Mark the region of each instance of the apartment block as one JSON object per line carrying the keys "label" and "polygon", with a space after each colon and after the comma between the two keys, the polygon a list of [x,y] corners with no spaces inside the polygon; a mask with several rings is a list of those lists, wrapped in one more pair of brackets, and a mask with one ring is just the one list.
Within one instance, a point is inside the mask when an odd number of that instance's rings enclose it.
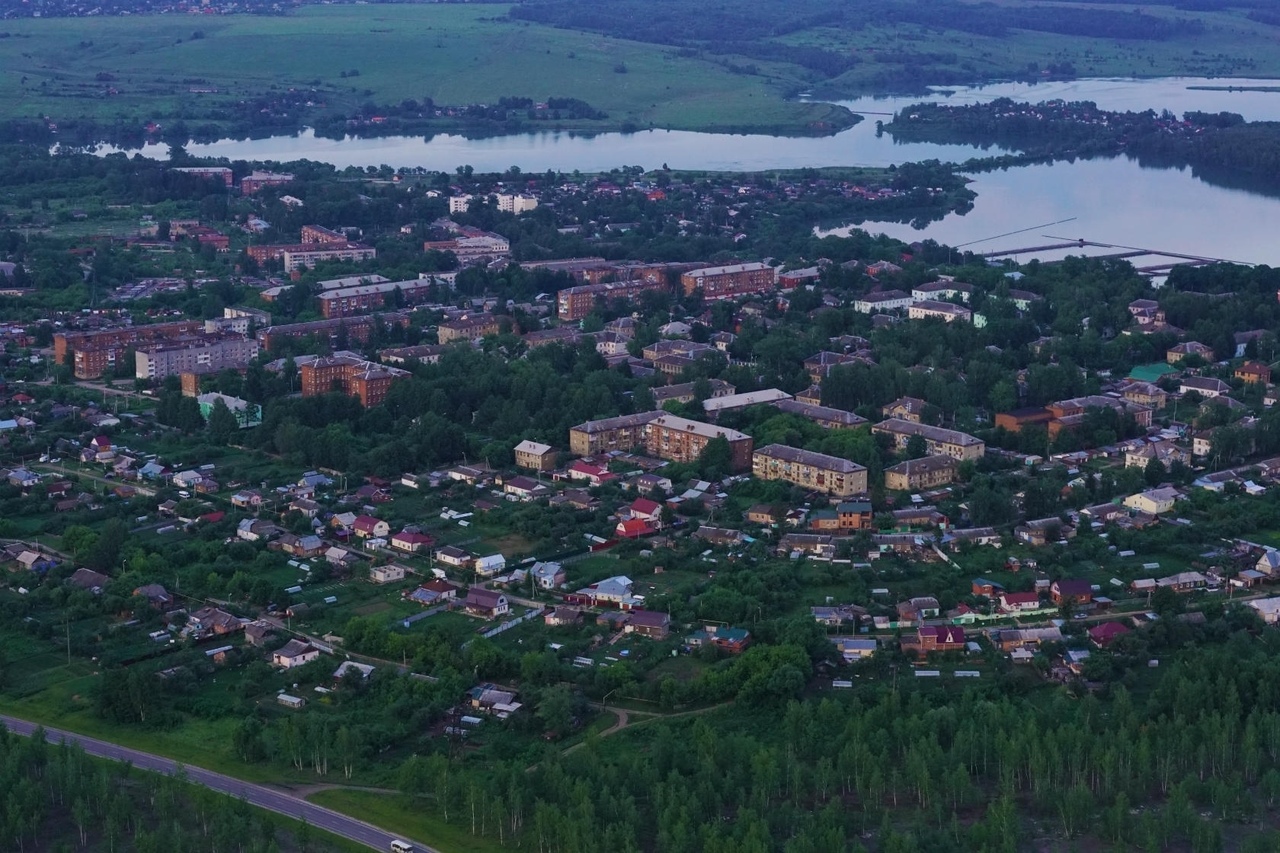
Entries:
{"label": "apartment block", "polygon": [[752,454],[752,475],[761,480],[783,480],[807,489],[843,498],[866,493],[868,486],[867,468],[845,459],[773,443],[756,451]]}
{"label": "apartment block", "polygon": [[283,185],[294,181],[294,175],[285,173],[276,173],[259,171],[255,171],[241,179],[241,191],[243,195],[253,195],[265,187]]}
{"label": "apartment block", "polygon": [[955,321],[972,322],[972,312],[968,309],[950,302],[931,300],[921,300],[915,302],[908,307],[908,318],[914,320],[929,318],[938,318],[948,323]]}
{"label": "apartment block", "polygon": [[749,263],[726,266],[703,268],[684,273],[680,279],[685,296],[700,290],[705,300],[733,299],[740,296],[760,294],[775,289],[777,280],[774,268],[762,263]]}
{"label": "apartment block", "polygon": [[889,419],[872,426],[872,432],[878,434],[886,434],[892,437],[898,449],[904,449],[912,437],[919,436],[924,439],[928,452],[932,455],[949,456],[958,460],[978,459],[985,455],[985,443],[980,439],[962,432],[896,419]]}
{"label": "apartment block", "polygon": [[585,422],[572,428],[569,435],[571,452],[576,455],[585,456],[612,450],[629,450],[645,443],[646,425],[665,414],[661,411],[651,411]]}
{"label": "apartment block", "polygon": [[731,467],[733,471],[750,470],[753,440],[750,436],[737,431],[660,412],[659,417],[653,419],[645,427],[645,450],[652,455],[675,462],[691,462],[697,460],[708,444],[716,438],[723,437],[728,441],[732,452]]}
{"label": "apartment block", "polygon": [[364,282],[325,290],[318,295],[322,315],[329,319],[350,316],[387,308],[395,308],[401,305],[413,305],[426,301],[439,281],[432,277],[399,281]]}
{"label": "apartment block", "polygon": [[481,313],[462,317],[456,320],[441,323],[438,328],[438,340],[442,345],[454,341],[470,341],[499,333],[500,329],[498,317],[485,313]]}
{"label": "apartment block", "polygon": [[916,491],[940,487],[949,484],[955,480],[959,466],[958,462],[950,456],[931,456],[920,459],[907,461],[885,469],[885,489],[892,491]]}
{"label": "apartment block", "polygon": [[375,325],[379,323],[386,329],[396,326],[406,327],[409,323],[409,314],[405,312],[388,312],[375,315],[368,315],[348,318],[344,317],[310,322],[270,326],[257,330],[256,337],[264,349],[274,349],[282,340],[294,340],[312,337],[335,344],[341,343],[340,337],[345,336],[349,342],[367,343]]}
{"label": "apartment block", "polygon": [[663,279],[654,280],[640,279],[636,280],[574,286],[557,293],[557,316],[563,322],[572,322],[580,320],[590,314],[599,302],[607,302],[618,299],[630,301],[645,292],[665,292],[669,289]]}
{"label": "apartment block", "polygon": [[54,356],[57,363],[72,365],[76,379],[92,379],[101,377],[106,370],[112,368],[128,349],[173,340],[199,333],[203,328],[202,321],[180,321],[178,322],[84,332],[60,332],[54,335]]}
{"label": "apartment block", "polygon": [[255,358],[259,350],[259,344],[256,339],[230,335],[215,335],[165,343],[136,350],[135,355],[135,374],[137,379],[158,379],[187,372],[203,373],[242,368]]}
{"label": "apartment block", "polygon": [[383,365],[346,355],[335,355],[303,364],[299,371],[303,396],[307,397],[336,392],[358,397],[363,407],[369,408],[383,403],[391,386],[395,381],[412,375],[407,371]]}

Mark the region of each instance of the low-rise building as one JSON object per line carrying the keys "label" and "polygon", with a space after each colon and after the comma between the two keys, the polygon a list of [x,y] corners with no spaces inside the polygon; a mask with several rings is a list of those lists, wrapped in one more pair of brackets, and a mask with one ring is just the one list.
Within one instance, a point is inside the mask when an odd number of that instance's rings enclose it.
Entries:
{"label": "low-rise building", "polygon": [[704,299],[709,301],[736,298],[740,296],[760,294],[775,289],[777,280],[775,268],[762,263],[749,263],[698,269],[681,274],[681,284],[685,296],[700,291]]}
{"label": "low-rise building", "polygon": [[985,455],[985,443],[980,439],[962,432],[896,419],[889,419],[872,426],[873,433],[890,435],[898,449],[905,449],[911,438],[917,436],[923,439],[930,454],[948,456],[961,461],[979,459]]}
{"label": "low-rise building", "polygon": [[867,468],[845,459],[777,444],[772,444],[758,450],[752,455],[752,473],[756,478],[766,480],[784,480],[805,488],[840,497],[846,497],[867,493]]}
{"label": "low-rise building", "polygon": [[930,300],[916,301],[908,307],[908,319],[917,320],[932,318],[937,318],[949,323],[956,321],[972,322],[972,311],[967,308],[948,302]]}
{"label": "low-rise building", "polygon": [[753,440],[749,435],[733,430],[664,413],[645,424],[645,446],[648,453],[659,458],[677,462],[695,462],[711,442],[718,438],[723,438],[728,442],[731,452],[730,467],[733,472],[749,470],[752,466],[752,450]]}
{"label": "low-rise building", "polygon": [[1124,501],[1124,505],[1136,511],[1153,515],[1159,515],[1171,511],[1176,501],[1182,497],[1181,493],[1174,487],[1163,487],[1128,496]]}
{"label": "low-rise building", "polygon": [[554,469],[556,460],[553,448],[549,445],[527,440],[518,443],[514,449],[516,466],[527,470],[546,472]]}
{"label": "low-rise building", "polygon": [[891,491],[916,491],[937,488],[955,481],[958,474],[959,464],[953,457],[936,455],[899,463],[884,470],[885,488]]}
{"label": "low-rise building", "polygon": [[773,404],[779,411],[788,414],[793,414],[815,423],[824,429],[853,428],[867,423],[866,419],[852,412],[793,399],[782,399]]}
{"label": "low-rise building", "polygon": [[585,422],[570,429],[570,449],[573,454],[581,456],[593,455],[613,450],[628,450],[645,444],[646,428],[650,422],[664,415],[664,411],[658,410]]}

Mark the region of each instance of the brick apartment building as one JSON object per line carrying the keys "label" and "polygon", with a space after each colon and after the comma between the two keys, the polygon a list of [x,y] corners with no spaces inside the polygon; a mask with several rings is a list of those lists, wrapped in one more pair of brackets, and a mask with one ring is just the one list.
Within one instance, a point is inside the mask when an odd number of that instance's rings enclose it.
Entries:
{"label": "brick apartment building", "polygon": [[761,480],[785,480],[803,488],[841,497],[867,493],[868,483],[867,468],[845,459],[777,444],[772,444],[755,451],[752,456],[752,475]]}
{"label": "brick apartment building", "polygon": [[376,323],[381,323],[385,330],[395,326],[408,327],[409,315],[405,312],[390,312],[349,318],[339,318],[291,324],[270,326],[258,330],[256,336],[262,347],[271,350],[285,340],[294,340],[312,337],[335,344],[340,342],[341,335],[345,334],[349,342],[367,343]]}
{"label": "brick apartment building", "polygon": [[717,437],[724,437],[731,447],[731,469],[736,472],[751,470],[753,439],[744,433],[710,424],[662,413],[645,426],[645,446],[648,453],[663,459],[678,462],[691,462],[697,460],[708,444]]}
{"label": "brick apartment building", "polygon": [[685,273],[680,277],[684,295],[690,295],[700,290],[705,300],[733,299],[740,296],[761,294],[776,288],[776,271],[764,263],[749,263],[735,265],[697,269]]}
{"label": "brick apartment building", "polygon": [[294,175],[285,173],[276,173],[255,171],[241,179],[241,191],[243,195],[251,195],[268,186],[277,186],[289,183],[294,180]]}
{"label": "brick apartment building", "polygon": [[56,363],[72,365],[77,379],[97,379],[131,348],[168,341],[199,333],[205,327],[201,321],[192,320],[132,327],[83,332],[60,332],[54,335],[54,355]]}
{"label": "brick apartment building", "polygon": [[336,392],[357,397],[363,407],[369,408],[383,403],[393,382],[411,375],[407,371],[344,355],[337,355],[318,359],[301,366],[299,373],[303,396],[307,397]]}
{"label": "brick apartment building", "polygon": [[439,282],[432,278],[400,281],[386,281],[360,284],[327,290],[319,294],[318,298],[323,316],[329,319],[361,314],[389,307],[394,308],[397,304],[412,305],[428,300],[432,289]]}
{"label": "brick apartment building", "polygon": [[172,341],[137,349],[135,353],[135,376],[139,379],[159,379],[188,372],[207,373],[228,369],[242,368],[255,358],[259,350],[258,340],[235,335],[217,334]]}
{"label": "brick apartment building", "polygon": [[572,428],[569,435],[571,452],[582,457],[612,450],[629,450],[645,443],[646,427],[653,420],[663,415],[663,411],[651,411],[585,422]]}
{"label": "brick apartment building", "polygon": [[643,279],[575,286],[559,291],[557,295],[557,315],[561,322],[572,322],[580,320],[590,314],[596,307],[599,302],[608,302],[614,300],[631,300],[646,292],[665,292],[669,289],[663,276],[653,280]]}
{"label": "brick apartment building", "polygon": [[233,187],[234,176],[233,171],[226,167],[173,167],[171,171],[203,177],[222,182],[226,188]]}

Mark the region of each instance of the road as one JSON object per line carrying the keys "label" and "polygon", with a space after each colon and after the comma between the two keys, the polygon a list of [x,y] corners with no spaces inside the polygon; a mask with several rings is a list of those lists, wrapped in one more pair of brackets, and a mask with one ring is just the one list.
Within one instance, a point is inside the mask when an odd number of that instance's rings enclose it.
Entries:
{"label": "road", "polygon": [[[188,781],[243,800],[254,806],[292,818],[305,821],[311,825],[380,851],[389,851],[391,841],[399,837],[375,826],[274,789],[188,765],[182,765],[170,759],[85,736],[45,727],[46,739],[54,743],[63,741],[80,746],[88,754],[96,757],[129,762],[135,767],[171,775],[182,771]],[[0,721],[13,733],[28,736],[37,728],[37,724],[0,714]],[[441,852],[418,842],[413,842],[416,851],[425,853]]]}

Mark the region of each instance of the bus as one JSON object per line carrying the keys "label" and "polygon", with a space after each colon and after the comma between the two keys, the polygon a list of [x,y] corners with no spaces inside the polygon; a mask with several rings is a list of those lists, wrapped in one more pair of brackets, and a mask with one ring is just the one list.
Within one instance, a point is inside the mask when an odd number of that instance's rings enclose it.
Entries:
{"label": "bus", "polygon": [[414,849],[412,845],[405,841],[397,839],[391,841],[390,846],[391,853],[414,853]]}

